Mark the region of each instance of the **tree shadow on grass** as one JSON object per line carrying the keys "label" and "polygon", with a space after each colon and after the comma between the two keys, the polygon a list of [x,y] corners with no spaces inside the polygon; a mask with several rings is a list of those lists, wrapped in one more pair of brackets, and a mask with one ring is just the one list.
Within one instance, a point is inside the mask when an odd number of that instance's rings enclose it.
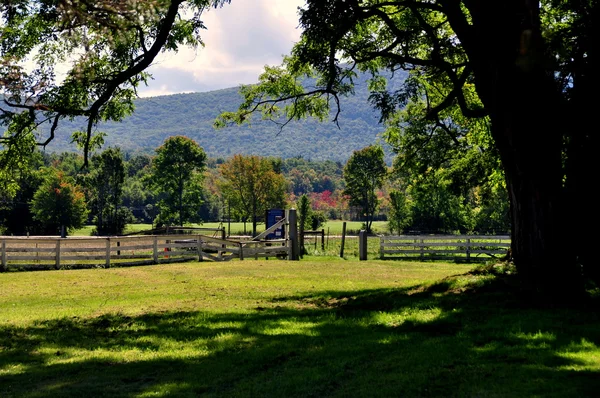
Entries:
{"label": "tree shadow on grass", "polygon": [[324,291],[279,298],[249,313],[166,312],[132,316],[109,314],[94,318],[66,318],[36,323],[24,328],[5,326],[0,327],[0,396],[5,397],[125,397],[144,396],[287,397],[494,396],[519,397],[542,396],[572,397],[598,396],[600,385],[600,316],[592,309],[524,307],[519,297],[508,290],[500,278],[457,284],[457,276],[431,285],[404,288],[354,291]]}

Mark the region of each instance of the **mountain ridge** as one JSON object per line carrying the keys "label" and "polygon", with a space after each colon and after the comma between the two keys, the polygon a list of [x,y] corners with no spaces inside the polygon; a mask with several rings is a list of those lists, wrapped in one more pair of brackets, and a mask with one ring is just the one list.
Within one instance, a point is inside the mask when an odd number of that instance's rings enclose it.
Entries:
{"label": "mountain ridge", "polygon": [[[287,158],[300,157],[312,160],[331,160],[345,162],[353,151],[380,142],[384,126],[379,123],[379,116],[369,103],[366,76],[361,74],[357,80],[354,96],[341,97],[341,111],[337,125],[331,121],[320,122],[312,119],[291,122],[282,129],[273,122],[255,119],[250,125],[233,126],[215,130],[212,123],[221,112],[236,110],[242,100],[236,87],[205,92],[176,94],[136,99],[134,113],[119,122],[102,122],[97,127],[97,131],[106,133],[104,148],[117,146],[126,152],[152,153],[169,136],[184,135],[195,140],[206,152],[209,157],[226,158],[238,153]],[[71,143],[71,132],[86,129],[86,119],[78,118],[71,122],[65,122],[59,127],[55,139],[48,146],[47,150],[52,152],[77,151],[75,145]],[[396,87],[404,81],[405,75],[393,82]]]}

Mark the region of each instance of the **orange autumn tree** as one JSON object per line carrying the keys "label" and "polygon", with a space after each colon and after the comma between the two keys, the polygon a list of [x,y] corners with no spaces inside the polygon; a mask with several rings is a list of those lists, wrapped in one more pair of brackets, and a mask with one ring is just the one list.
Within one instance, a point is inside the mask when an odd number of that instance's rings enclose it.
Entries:
{"label": "orange autumn tree", "polygon": [[275,170],[271,160],[253,155],[246,155],[237,154],[221,165],[220,172],[223,179],[220,184],[221,191],[231,207],[244,221],[250,219],[252,220],[252,233],[255,237],[258,219],[270,208],[281,208],[285,206],[285,198],[287,183],[283,175]]}

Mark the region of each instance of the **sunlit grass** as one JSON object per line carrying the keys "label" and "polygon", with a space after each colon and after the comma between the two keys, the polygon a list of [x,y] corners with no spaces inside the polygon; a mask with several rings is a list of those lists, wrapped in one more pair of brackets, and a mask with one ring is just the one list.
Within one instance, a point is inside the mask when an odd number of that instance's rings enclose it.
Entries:
{"label": "sunlit grass", "polygon": [[[204,222],[200,224],[189,224],[193,227],[216,228],[225,228],[227,234],[231,231],[231,235],[244,235],[244,223],[240,222],[225,223],[217,222]],[[338,220],[329,220],[319,230],[323,229],[325,234],[334,235],[341,235],[344,221]],[[152,225],[140,223],[138,224],[128,224],[124,232],[126,234],[153,229]],[[346,221],[346,229],[348,234],[357,234],[363,227],[363,223],[359,221]],[[90,236],[95,227],[91,225],[88,225],[70,232],[70,236]],[[372,227],[374,234],[388,232],[386,221],[374,221]],[[246,234],[251,234],[252,230],[252,223],[246,223]],[[265,227],[264,223],[257,224],[257,233],[264,231]]]}
{"label": "sunlit grass", "polygon": [[394,396],[595,397],[600,386],[600,317],[594,309],[547,308],[525,305],[503,279],[484,272],[469,273],[470,266],[453,264],[331,259],[327,261],[237,261],[226,263],[195,263],[109,269],[0,273],[0,397],[172,397],[230,397],[387,397]]}

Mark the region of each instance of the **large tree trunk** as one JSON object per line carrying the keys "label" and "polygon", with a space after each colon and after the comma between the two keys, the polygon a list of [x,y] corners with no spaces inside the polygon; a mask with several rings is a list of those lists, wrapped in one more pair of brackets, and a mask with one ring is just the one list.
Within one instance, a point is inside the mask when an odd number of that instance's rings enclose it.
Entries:
{"label": "large tree trunk", "polygon": [[[492,112],[492,132],[497,143],[504,166],[511,205],[512,225],[512,254],[519,273],[524,281],[530,288],[550,294],[580,289],[578,278],[574,271],[574,259],[569,234],[565,234],[564,202],[562,198],[562,113],[560,109],[561,102],[552,80],[541,70],[525,70],[507,67],[497,71],[498,84],[495,89],[498,102]],[[505,87],[514,87],[510,91]]]}
{"label": "large tree trunk", "polygon": [[565,184],[569,219],[573,221],[573,229],[576,233],[575,249],[577,254],[577,262],[582,267],[584,275],[600,286],[600,267],[595,259],[596,231],[600,223],[600,213],[597,209],[596,183],[599,170],[597,155],[600,145],[600,137],[597,126],[597,103],[593,100],[600,90],[600,75],[598,71],[598,63],[600,44],[595,38],[597,31],[597,22],[600,17],[600,5],[597,1],[594,5],[582,3],[571,4],[575,7],[583,7],[578,10],[578,19],[575,26],[578,36],[577,42],[573,44],[572,59],[574,68],[572,87],[569,93],[570,100],[571,130],[570,139],[567,145],[566,168],[566,180]]}
{"label": "large tree trunk", "polygon": [[470,48],[478,93],[490,113],[492,132],[504,167],[511,206],[512,236],[512,255],[519,275],[527,288],[551,297],[576,297],[582,291],[581,274],[578,268],[567,210],[568,202],[564,199],[563,180],[563,135],[569,116],[563,106],[561,94],[544,60],[543,44],[539,28],[539,19],[536,2],[525,0],[514,0],[510,2],[478,2],[484,12],[478,15],[481,19],[475,23],[476,28]]}

